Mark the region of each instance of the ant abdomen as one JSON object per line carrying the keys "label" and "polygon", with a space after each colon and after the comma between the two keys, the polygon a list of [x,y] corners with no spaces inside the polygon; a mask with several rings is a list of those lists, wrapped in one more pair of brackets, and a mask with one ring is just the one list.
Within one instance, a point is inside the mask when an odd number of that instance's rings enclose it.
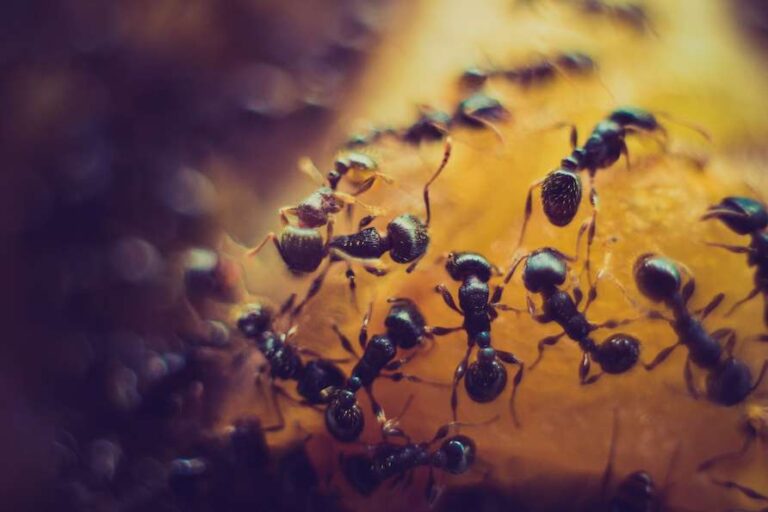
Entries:
{"label": "ant abdomen", "polygon": [[729,406],[737,404],[743,401],[752,391],[752,378],[750,369],[745,363],[735,358],[729,357],[711,371],[707,377],[707,394],[710,400],[717,403],[725,406]]}
{"label": "ant abdomen", "polygon": [[389,243],[387,238],[381,236],[376,228],[370,227],[353,234],[334,237],[328,247],[340,250],[346,254],[358,258],[379,258],[389,250]]}
{"label": "ant abdomen", "polygon": [[559,169],[550,173],[543,182],[541,192],[543,209],[546,216],[553,225],[560,227],[568,225],[576,215],[581,201],[582,193],[582,185],[579,176],[573,172],[563,169]]}
{"label": "ant abdomen", "polygon": [[390,255],[393,261],[400,263],[409,263],[424,255],[430,240],[427,227],[422,220],[415,216],[410,214],[405,214],[397,217],[390,222],[387,226],[387,237],[389,241],[390,249]]}
{"label": "ant abdomen", "polygon": [[636,365],[640,354],[640,343],[638,339],[628,334],[619,333],[611,336],[596,347],[596,352],[594,357],[604,372],[611,374],[620,374],[626,372]]}
{"label": "ant abdomen", "polygon": [[281,255],[286,264],[291,271],[301,273],[307,273],[314,272],[320,265],[325,256],[325,250],[323,238],[318,230],[311,228],[304,228],[291,225],[287,225],[281,233],[279,242]]}
{"label": "ant abdomen", "polygon": [[474,463],[476,456],[476,447],[474,441],[470,438],[464,435],[456,435],[444,441],[441,446],[434,456],[433,465],[443,469],[452,474],[460,474],[464,473],[470,469]]}
{"label": "ant abdomen", "polygon": [[325,412],[325,421],[327,430],[332,434],[334,438],[341,442],[351,442],[358,438],[364,429],[365,421],[363,413],[356,400],[355,394],[348,390],[340,390],[336,394],[327,408]]}
{"label": "ant abdomen", "polygon": [[473,401],[480,403],[485,403],[495,400],[505,388],[507,381],[507,372],[503,364],[497,358],[494,348],[481,348],[478,352],[478,360],[469,365],[465,378],[465,389]]}

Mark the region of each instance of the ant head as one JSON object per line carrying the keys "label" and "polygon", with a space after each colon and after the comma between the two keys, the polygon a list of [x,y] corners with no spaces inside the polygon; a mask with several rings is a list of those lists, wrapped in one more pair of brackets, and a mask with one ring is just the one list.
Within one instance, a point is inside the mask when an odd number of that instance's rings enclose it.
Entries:
{"label": "ant head", "polygon": [[291,272],[301,273],[312,272],[317,269],[325,256],[325,244],[321,233],[316,229],[288,225],[283,230],[280,235],[279,243],[281,256]]}
{"label": "ant head", "polygon": [[476,67],[470,67],[463,72],[460,78],[461,85],[472,89],[481,87],[488,79],[488,73],[483,69]]}
{"label": "ant head", "polygon": [[681,284],[681,277],[678,268],[672,260],[651,253],[647,253],[640,256],[635,263],[633,271],[637,286],[641,293],[651,300],[659,302],[671,299],[679,291]]}
{"label": "ant head", "polygon": [[527,290],[533,293],[538,293],[546,289],[556,288],[565,282],[567,275],[567,267],[564,255],[555,249],[549,248],[542,248],[534,251],[528,256],[526,262],[523,272],[523,281]]}
{"label": "ant head", "polygon": [[479,350],[478,360],[469,365],[465,377],[465,388],[470,398],[474,401],[480,403],[485,403],[495,400],[505,388],[507,381],[507,372],[504,366],[495,355],[495,351],[489,348]]}
{"label": "ant head", "polygon": [[447,258],[445,267],[451,278],[457,281],[463,281],[469,276],[474,275],[484,282],[489,281],[493,271],[493,267],[489,261],[483,256],[477,253],[471,252],[451,252]]}
{"label": "ant head", "polygon": [[350,171],[365,173],[374,172],[379,169],[376,161],[368,155],[360,152],[348,152],[338,157],[334,163],[335,170],[341,175],[343,175]]}
{"label": "ant head", "polygon": [[610,120],[622,126],[632,126],[643,130],[652,131],[658,129],[660,125],[653,114],[643,109],[630,106],[626,106],[615,109],[609,116]]}
{"label": "ant head", "polygon": [[625,334],[615,334],[608,338],[597,347],[597,351],[595,358],[604,372],[611,374],[618,374],[626,372],[635,366],[639,358],[640,350],[640,343],[638,339],[632,336]]}
{"label": "ant head", "polygon": [[476,458],[476,446],[473,440],[467,436],[463,435],[456,435],[445,440],[435,454],[433,460],[433,465],[443,469],[452,474],[462,474],[469,470],[473,465]]}
{"label": "ant head", "polygon": [[542,205],[544,212],[551,224],[561,227],[570,223],[577,213],[582,197],[582,186],[580,177],[575,172],[562,168],[549,173],[545,178],[541,189]]}
{"label": "ant head", "polygon": [[426,322],[423,316],[414,302],[408,299],[398,299],[391,307],[385,319],[385,325],[387,332],[387,336],[399,347],[403,349],[408,349],[417,346],[420,342],[425,333]]}
{"label": "ant head", "polygon": [[342,472],[348,482],[356,491],[365,496],[370,495],[378,486],[380,482],[374,473],[371,459],[365,455],[359,454],[348,457],[341,458],[341,466]]}
{"label": "ant head", "polygon": [[390,255],[393,261],[403,264],[412,262],[423,255],[426,251],[430,240],[427,227],[422,220],[411,214],[405,214],[397,217],[390,222],[387,226],[387,235],[390,242]]}
{"label": "ant head", "polygon": [[358,438],[364,427],[365,422],[363,413],[356,400],[354,393],[347,390],[343,390],[338,393],[336,398],[330,403],[325,412],[325,423],[328,431],[334,438],[341,442],[351,442]]}
{"label": "ant head", "polygon": [[593,58],[583,52],[575,51],[570,52],[566,52],[558,56],[556,60],[557,65],[566,70],[573,71],[590,71],[596,69],[596,64]]}
{"label": "ant head", "polygon": [[418,144],[424,140],[431,141],[441,140],[446,134],[452,117],[447,113],[436,110],[430,109],[423,112],[415,123],[409,127],[404,135],[404,139],[411,144]]}
{"label": "ant head", "polygon": [[750,198],[742,197],[725,197],[720,203],[709,208],[703,219],[715,218],[723,222],[733,231],[739,234],[744,235],[760,231],[768,227],[768,212],[765,205],[760,202]]}
{"label": "ant head", "polygon": [[323,403],[323,395],[322,391],[327,388],[341,388],[345,381],[345,375],[337,366],[329,361],[322,359],[316,359],[307,362],[297,386],[297,392],[311,404],[318,404]]}
{"label": "ant head", "polygon": [[707,394],[710,400],[721,405],[728,406],[734,405],[740,403],[748,396],[751,391],[752,385],[752,378],[750,369],[745,363],[735,358],[729,357],[720,363],[717,368],[710,372],[707,378]]}
{"label": "ant head", "polygon": [[260,303],[250,303],[243,306],[237,314],[236,321],[237,328],[244,336],[254,339],[259,337],[262,333],[271,328],[274,315],[272,308]]}
{"label": "ant head", "polygon": [[481,121],[505,120],[509,114],[508,110],[498,100],[483,93],[478,92],[469,96],[460,102],[457,108],[456,117],[469,126],[482,127],[487,125]]}

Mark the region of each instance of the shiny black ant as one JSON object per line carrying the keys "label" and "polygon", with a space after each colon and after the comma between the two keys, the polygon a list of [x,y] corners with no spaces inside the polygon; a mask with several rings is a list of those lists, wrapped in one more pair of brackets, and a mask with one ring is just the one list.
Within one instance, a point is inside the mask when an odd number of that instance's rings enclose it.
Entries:
{"label": "shiny black ant", "polygon": [[[719,293],[704,307],[695,311],[688,310],[688,304],[695,290],[695,280],[689,273],[689,280],[683,285],[678,265],[666,258],[652,254],[643,254],[637,259],[633,270],[636,283],[641,293],[653,302],[662,303],[672,311],[673,318],[669,319],[656,312],[652,313],[651,318],[666,320],[670,324],[678,338],[676,343],[664,349],[645,367],[650,371],[660,364],[679,346],[684,345],[688,350],[684,371],[685,380],[690,394],[697,399],[699,394],[694,381],[691,362],[708,373],[706,385],[708,398],[719,405],[729,406],[740,403],[757,388],[768,370],[768,361],[764,362],[758,377],[753,383],[750,369],[744,362],[731,356],[736,340],[734,329],[722,328],[710,333],[704,327],[702,323],[722,302],[725,294]],[[725,345],[720,344],[725,339]]]}
{"label": "shiny black ant", "polygon": [[[457,415],[458,400],[457,387],[463,378],[467,393],[474,402],[485,403],[495,400],[506,387],[507,373],[503,363],[520,366],[513,380],[513,388],[510,400],[510,408],[515,425],[519,425],[514,405],[517,388],[523,377],[524,363],[511,353],[492,348],[491,323],[498,315],[497,310],[505,311],[514,309],[500,303],[503,293],[503,286],[497,286],[492,297],[488,283],[492,275],[499,272],[483,255],[471,252],[453,252],[448,255],[445,267],[452,279],[462,283],[458,291],[459,304],[457,305],[451,293],[444,284],[437,285],[435,289],[442,297],[447,306],[464,317],[462,329],[466,332],[468,340],[467,351],[454,372],[451,399],[452,416],[455,422]],[[477,360],[469,365],[469,359],[476,345],[478,349]]]}
{"label": "shiny black ant", "polygon": [[517,83],[524,87],[549,82],[559,73],[566,75],[583,75],[595,72],[596,64],[590,56],[582,52],[575,51],[558,53],[550,57],[545,57],[529,64],[508,68],[492,68],[486,69],[475,67],[465,70],[460,79],[461,84],[470,88],[479,88],[490,79],[501,77],[509,81]]}
{"label": "shiny black ant", "polygon": [[[735,253],[748,255],[747,265],[756,267],[754,279],[754,288],[747,296],[735,303],[726,315],[732,314],[738,307],[762,294],[764,299],[764,307],[763,316],[764,324],[768,327],[768,228],[768,211],[763,203],[746,197],[726,197],[720,203],[709,208],[701,220],[718,219],[734,232],[741,235],[749,235],[751,239],[750,245],[746,247],[714,243],[707,243],[709,245],[722,248]],[[768,334],[758,337],[764,341],[768,341]]]}
{"label": "shiny black ant", "polygon": [[[407,444],[396,444],[385,441],[372,446],[372,454],[362,453],[349,456],[340,455],[340,463],[342,471],[350,485],[359,493],[366,496],[370,495],[385,481],[394,478],[393,487],[401,483],[407,485],[412,481],[413,470],[423,466],[429,467],[429,475],[426,486],[425,492],[428,503],[432,505],[439,495],[433,470],[437,469],[456,475],[465,473],[474,465],[476,457],[476,446],[474,441],[466,435],[456,435],[446,438],[453,428],[459,424],[452,422],[439,428],[433,438],[429,442],[412,443],[406,436]],[[439,448],[433,450],[432,446],[442,440]]]}
{"label": "shiny black ant", "polygon": [[[584,307],[580,312],[578,308],[583,298],[583,294],[579,287],[575,287],[572,294],[562,289],[568,274],[567,262],[574,259],[552,248],[541,248],[518,258],[513,263],[504,280],[505,285],[509,283],[519,265],[524,261],[523,278],[524,285],[529,293],[540,294],[542,298],[542,313],[536,313],[536,307],[530,297],[527,298],[528,310],[534,320],[543,324],[554,322],[563,328],[563,333],[545,337],[538,342],[538,357],[530,367],[531,371],[541,361],[545,348],[556,344],[562,337],[566,336],[577,342],[583,353],[579,369],[580,384],[590,384],[596,382],[604,373],[613,374],[622,374],[633,368],[638,361],[640,349],[640,341],[633,336],[622,333],[611,335],[598,345],[593,339],[590,333],[601,328],[612,329],[632,322],[635,319],[609,320],[599,324],[589,322],[586,316],[587,311],[597,297],[597,285],[601,275],[591,284]],[[590,376],[591,363],[593,359],[601,368],[603,372]]]}
{"label": "shiny black ant", "polygon": [[[344,361],[322,358],[317,352],[291,343],[291,338],[297,333],[295,328],[290,329],[287,333],[279,334],[273,330],[274,313],[270,307],[260,303],[246,304],[237,317],[236,324],[242,335],[254,341],[258,349],[263,355],[270,369],[270,387],[278,417],[278,423],[275,427],[264,428],[265,431],[281,430],[284,426],[284,419],[278,403],[274,398],[279,395],[295,400],[274,381],[279,380],[297,382],[297,393],[302,397],[301,404],[318,405],[325,403],[325,399],[322,393],[323,389],[342,386],[346,379],[344,374],[334,363]],[[293,296],[281,307],[281,314],[289,309]],[[307,362],[302,361],[301,354],[309,355],[316,358]]]}
{"label": "shiny black ant", "polygon": [[[612,166],[623,154],[629,167],[629,155],[626,143],[626,135],[638,133],[659,133],[664,139],[661,144],[666,146],[666,130],[653,113],[636,107],[622,107],[611,112],[607,118],[597,124],[583,146],[578,146],[578,134],[575,126],[571,126],[570,141],[573,149],[570,155],[561,161],[560,167],[530,185],[527,194],[523,223],[518,242],[518,248],[522,246],[528,223],[532,214],[533,192],[537,187],[541,187],[541,198],[543,210],[550,223],[559,227],[567,226],[577,214],[582,198],[582,184],[578,173],[585,170],[588,172],[590,187],[591,218],[583,223],[579,230],[577,238],[577,249],[583,234],[587,232],[587,256],[585,262],[585,269],[589,276],[591,248],[595,234],[598,209],[598,195],[594,180],[597,171]],[[696,127],[684,125],[695,130],[708,139],[707,134]]]}
{"label": "shiny black ant", "polygon": [[381,426],[383,437],[402,435],[394,422],[387,420],[383,410],[373,395],[372,386],[377,378],[387,378],[397,382],[404,380],[429,383],[424,379],[397,371],[412,357],[395,358],[398,349],[410,349],[437,335],[447,334],[456,330],[451,328],[429,327],[415,304],[407,299],[393,298],[388,300],[392,304],[385,321],[386,333],[368,337],[368,326],[372,312],[372,303],[364,316],[358,338],[359,344],[363,351],[362,356],[358,355],[350,341],[334,323],[332,327],[344,349],[359,360],[352,370],[349,378],[342,384],[325,389],[321,393],[328,404],[325,414],[325,420],[328,431],[340,442],[349,442],[358,438],[364,427],[364,416],[357,400],[357,393],[362,387],[369,396],[373,412]]}
{"label": "shiny black ant", "polygon": [[[426,253],[430,240],[428,229],[431,221],[431,212],[429,194],[429,188],[442,172],[448,163],[452,149],[450,138],[446,143],[442,160],[438,168],[425,185],[423,189],[423,198],[426,214],[424,221],[412,214],[403,214],[390,221],[386,228],[386,234],[382,234],[375,227],[365,227],[376,218],[371,215],[360,220],[358,232],[350,235],[343,235],[332,238],[328,245],[328,250],[332,251],[332,259],[337,258],[362,263],[366,270],[377,275],[382,275],[387,272],[380,259],[387,251],[394,262],[402,264],[410,263],[405,272],[411,273]],[[347,273],[351,287],[354,282],[354,273],[350,268]]]}

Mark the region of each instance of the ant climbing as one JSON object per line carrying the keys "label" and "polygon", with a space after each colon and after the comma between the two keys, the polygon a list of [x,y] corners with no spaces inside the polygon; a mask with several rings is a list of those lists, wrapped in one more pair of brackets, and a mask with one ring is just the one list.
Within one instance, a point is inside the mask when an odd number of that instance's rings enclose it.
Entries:
{"label": "ant climbing", "polygon": [[421,344],[425,338],[447,334],[456,330],[451,328],[431,327],[427,326],[423,316],[414,303],[407,299],[394,298],[389,301],[392,305],[385,321],[386,333],[368,337],[368,326],[372,312],[372,303],[363,318],[358,338],[363,354],[359,356],[348,339],[334,323],[332,327],[344,349],[358,360],[349,377],[344,383],[327,388],[321,392],[328,404],[325,414],[326,428],[338,441],[349,442],[358,438],[364,427],[364,417],[357,401],[357,393],[362,387],[369,396],[373,412],[381,427],[384,437],[400,435],[401,434],[392,421],[387,420],[383,410],[373,395],[372,386],[376,378],[387,378],[397,382],[404,380],[427,383],[429,382],[416,376],[397,371],[412,358],[406,357],[395,360],[398,348],[409,349]]}
{"label": "ant climbing", "polygon": [[[570,141],[572,148],[572,153],[561,161],[560,167],[530,185],[527,194],[523,223],[518,242],[518,248],[522,246],[528,223],[532,213],[533,190],[541,186],[541,198],[543,210],[550,223],[558,227],[567,226],[577,214],[582,198],[582,184],[578,173],[585,170],[588,172],[590,187],[589,201],[592,207],[592,216],[580,226],[577,238],[577,251],[583,234],[587,232],[587,256],[585,262],[585,269],[589,276],[591,248],[595,235],[599,202],[598,193],[593,180],[598,170],[610,167],[623,155],[629,168],[629,156],[626,140],[627,135],[640,133],[659,134],[664,138],[660,142],[665,149],[667,134],[665,127],[658,122],[657,116],[650,112],[636,107],[622,107],[611,112],[608,117],[597,124],[583,146],[578,146],[578,133],[575,126],[571,126]],[[708,135],[698,128],[686,125],[708,139]]]}
{"label": "ant climbing", "polygon": [[[707,395],[710,400],[721,405],[728,406],[740,403],[757,388],[768,370],[768,361],[764,362],[758,377],[753,383],[750,369],[744,362],[733,357],[732,352],[736,342],[736,332],[729,328],[722,328],[710,333],[704,327],[702,323],[722,302],[725,294],[719,293],[703,308],[693,311],[688,310],[688,304],[695,290],[695,280],[691,275],[683,286],[678,264],[668,259],[654,254],[643,254],[637,259],[633,270],[636,283],[641,293],[653,302],[662,303],[672,311],[673,318],[669,319],[657,312],[652,312],[649,316],[655,319],[667,320],[677,336],[676,343],[662,350],[645,368],[650,371],[666,360],[678,346],[683,345],[689,350],[684,369],[685,381],[690,394],[695,398],[699,397],[691,367],[692,363],[707,372]],[[725,345],[720,344],[725,339]]]}
{"label": "ant climbing", "polygon": [[552,56],[542,58],[534,62],[516,67],[506,68],[490,68],[486,69],[475,67],[465,70],[460,79],[461,84],[469,88],[475,89],[481,87],[490,79],[501,77],[508,81],[518,83],[524,87],[528,87],[549,82],[554,79],[557,74],[572,75],[576,76],[589,74],[595,71],[596,63],[590,56],[582,52],[574,51],[558,53]]}
{"label": "ant climbing", "polygon": [[[451,140],[447,139],[442,160],[438,168],[425,185],[423,189],[423,198],[426,214],[424,221],[412,214],[403,214],[390,221],[386,228],[386,234],[381,234],[375,227],[365,227],[376,218],[371,215],[360,220],[358,232],[348,235],[342,235],[332,238],[328,244],[328,248],[332,253],[332,259],[337,258],[360,262],[366,270],[376,275],[382,275],[386,273],[384,265],[380,258],[388,252],[392,260],[401,264],[409,264],[405,272],[411,273],[426,253],[430,240],[428,229],[431,221],[431,211],[429,195],[429,188],[442,172],[449,161],[452,149]],[[354,273],[350,268],[347,273],[350,283],[350,287],[354,287]]]}
{"label": "ant climbing", "polygon": [[[541,248],[515,259],[504,280],[504,286],[510,282],[518,266],[525,261],[522,278],[528,293],[540,294],[542,298],[542,313],[536,313],[536,307],[531,298],[527,296],[528,310],[534,320],[543,324],[554,322],[564,329],[560,334],[545,337],[538,342],[538,357],[530,367],[531,371],[541,361],[545,348],[556,344],[564,335],[578,343],[583,353],[579,369],[580,384],[590,384],[596,382],[604,373],[613,374],[622,374],[633,368],[638,361],[640,349],[640,341],[633,336],[622,333],[611,335],[598,345],[593,339],[590,333],[601,328],[612,329],[632,322],[634,319],[616,320],[609,320],[599,324],[589,322],[586,313],[597,297],[597,285],[604,272],[600,272],[595,282],[591,283],[586,302],[582,311],[578,309],[583,297],[582,291],[577,287],[570,293],[561,288],[568,274],[567,262],[574,259],[552,248]],[[603,372],[590,376],[591,364],[592,359],[601,367]]]}
{"label": "ant climbing", "polygon": [[[413,470],[423,466],[429,467],[429,475],[425,491],[428,503],[432,505],[440,494],[436,484],[434,470],[438,469],[456,475],[465,473],[474,465],[476,457],[476,445],[472,438],[460,434],[447,437],[451,430],[461,424],[453,422],[440,427],[433,438],[428,442],[413,443],[406,437],[406,444],[396,444],[385,441],[372,446],[370,454],[361,453],[350,456],[339,455],[342,471],[350,485],[359,493],[366,496],[370,495],[385,481],[394,478],[393,487],[401,483],[408,486],[412,480]],[[432,446],[442,440],[439,448],[433,450]]]}
{"label": "ant climbing", "polygon": [[[708,245],[725,249],[734,253],[748,255],[747,265],[756,267],[754,279],[754,288],[747,296],[735,303],[725,316],[732,314],[739,307],[762,293],[764,300],[763,322],[768,327],[768,229],[768,211],[763,203],[746,197],[726,197],[720,203],[709,208],[706,214],[702,216],[702,220],[715,219],[722,221],[729,229],[740,235],[749,235],[751,239],[749,246],[745,247],[710,242]],[[758,337],[764,341],[768,341],[768,334]]]}
{"label": "ant climbing", "polygon": [[[457,305],[451,293],[444,284],[437,285],[435,289],[442,297],[447,306],[464,317],[463,328],[468,338],[468,346],[465,355],[455,370],[452,387],[451,404],[453,419],[457,418],[458,397],[457,392],[458,385],[463,378],[467,393],[474,402],[485,403],[495,400],[506,387],[507,373],[503,363],[520,366],[513,380],[513,388],[510,400],[510,407],[514,423],[519,425],[514,405],[517,388],[523,377],[524,363],[511,353],[492,348],[491,323],[498,315],[497,310],[505,311],[514,309],[499,303],[502,298],[503,286],[497,286],[492,297],[488,283],[494,271],[494,266],[481,254],[470,252],[453,252],[448,255],[445,267],[451,278],[462,283],[458,291],[459,305]],[[469,365],[469,359],[476,345],[478,349],[477,360]]]}
{"label": "ant climbing", "polygon": [[[280,395],[296,401],[280,386],[274,381],[296,381],[298,394],[302,397],[301,404],[318,405],[325,402],[322,392],[326,388],[342,386],[346,378],[344,374],[334,363],[346,361],[322,358],[320,354],[310,349],[293,344],[291,340],[296,333],[296,328],[289,329],[287,333],[279,334],[272,329],[275,315],[271,308],[260,303],[252,303],[245,306],[237,317],[236,324],[242,335],[254,341],[258,349],[263,355],[270,370],[270,388],[278,417],[278,424],[273,427],[265,428],[264,431],[275,431],[284,429],[284,419],[276,397]],[[283,306],[280,313],[284,314],[290,307],[293,300],[293,295]],[[308,362],[302,361],[301,354],[309,355],[316,358]]]}

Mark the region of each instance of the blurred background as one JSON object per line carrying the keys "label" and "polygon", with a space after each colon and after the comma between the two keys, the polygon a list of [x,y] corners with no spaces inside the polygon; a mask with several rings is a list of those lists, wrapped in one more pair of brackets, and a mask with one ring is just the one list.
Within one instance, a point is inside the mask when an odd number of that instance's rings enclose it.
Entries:
{"label": "blurred background", "polygon": [[[710,144],[680,126],[670,125],[671,148],[691,159],[660,158],[652,143],[632,145],[637,170],[601,172],[600,262],[611,237],[611,271],[629,287],[631,262],[642,252],[660,251],[688,264],[697,276],[699,304],[721,290],[733,301],[749,291],[753,274],[742,257],[704,249],[699,240],[740,241],[721,227],[696,222],[703,209],[729,193],[768,195],[765,173],[768,5],[760,0],[640,1],[645,17],[615,16],[617,7],[598,12],[579,1],[207,0],[110,2],[6,0],[0,18],[0,156],[0,249],[5,330],[0,352],[0,496],[8,510],[424,510],[422,474],[409,489],[385,490],[374,500],[358,498],[335,469],[338,453],[360,448],[332,445],[317,412],[286,403],[287,429],[242,447],[227,446],[225,438],[243,417],[273,423],[275,409],[253,387],[252,368],[232,370],[237,344],[231,331],[234,309],[257,296],[277,304],[310,282],[290,275],[270,246],[254,259],[243,253],[280,225],[276,210],[307,195],[314,184],[298,172],[297,159],[307,155],[324,171],[350,133],[412,122],[422,104],[449,111],[466,93],[456,79],[468,66],[515,65],[568,49],[588,52],[598,64],[597,75],[526,88],[496,80],[487,87],[512,113],[499,127],[502,142],[490,131],[465,129],[455,132],[453,160],[433,190],[435,216],[430,253],[412,276],[399,270],[384,278],[360,275],[357,308],[350,303],[343,275],[330,275],[322,293],[298,321],[301,343],[324,353],[342,356],[329,324],[336,323],[350,336],[360,327],[362,305],[375,301],[373,332],[381,328],[385,297],[403,294],[419,301],[432,325],[457,323],[431,289],[447,279],[438,256],[448,250],[478,250],[503,267],[511,261],[528,184],[554,167],[568,151],[566,134],[547,128],[564,121],[577,123],[583,137],[608,110],[627,103],[663,111],[703,127],[713,136]],[[484,469],[444,481],[443,509],[564,510],[594,498],[608,453],[612,410],[621,409],[617,474],[645,468],[662,479],[677,444],[682,444],[669,501],[693,510],[718,510],[755,503],[713,485],[693,470],[703,458],[741,445],[744,407],[725,409],[690,400],[684,393],[681,357],[650,376],[637,373],[583,390],[577,384],[578,349],[564,341],[520,387],[522,430],[511,427],[506,394],[489,406],[461,402],[462,418],[478,422],[500,412],[502,419],[475,432]],[[365,149],[397,183],[377,184],[365,200],[385,207],[389,215],[421,210],[420,187],[441,158],[442,145],[407,146],[389,141]],[[409,393],[417,397],[402,425],[416,439],[427,439],[450,418],[448,390],[385,382],[377,392],[386,408],[398,411]],[[499,319],[498,338],[526,361],[535,358],[535,342],[553,330],[512,314]],[[448,382],[465,348],[459,335],[413,362],[410,372]],[[218,461],[218,472],[193,489],[168,477],[172,459],[202,455]],[[546,224],[537,204],[527,245],[572,248],[578,222],[563,231]],[[724,471],[768,493],[764,450]],[[730,318],[712,320],[748,336],[762,331],[757,301]],[[671,333],[658,325],[639,325],[632,333],[644,340],[645,359],[670,342]],[[601,319],[629,313],[618,291],[607,290],[592,312]],[[768,353],[763,345],[738,347],[755,372]],[[510,287],[507,302],[522,306],[525,297],[519,282]],[[244,452],[250,456],[243,467],[231,462]]]}

